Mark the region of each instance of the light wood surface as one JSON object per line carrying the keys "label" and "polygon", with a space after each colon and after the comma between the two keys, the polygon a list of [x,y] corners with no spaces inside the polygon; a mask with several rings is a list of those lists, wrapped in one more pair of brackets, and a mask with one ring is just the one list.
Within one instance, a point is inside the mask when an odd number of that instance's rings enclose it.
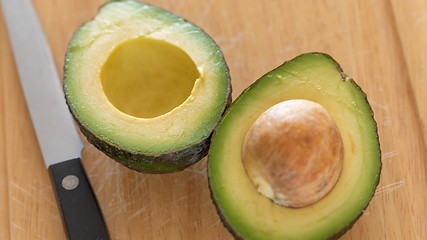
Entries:
{"label": "light wood surface", "polygon": [[[427,118],[427,2],[423,0],[370,0],[348,1],[282,0],[194,1],[152,0],[148,2],[173,12],[191,21],[205,30],[219,45],[223,51],[231,73],[234,98],[259,77],[283,62],[305,52],[318,51],[328,53],[340,63],[346,73],[354,79],[364,89],[373,108],[378,125],[382,152],[383,169],[376,195],[362,217],[342,239],[427,239],[427,152],[426,148]],[[100,203],[113,239],[233,239],[220,221],[210,199],[206,173],[206,159],[180,173],[161,175],[148,175],[135,172],[116,163],[87,143],[83,153],[83,161]],[[0,239],[65,239],[64,232],[52,189],[38,145],[19,82],[3,17],[0,12]],[[67,45],[75,29],[82,23],[94,17],[103,0],[33,0],[34,4],[50,44],[58,71],[62,75],[63,60]]]}

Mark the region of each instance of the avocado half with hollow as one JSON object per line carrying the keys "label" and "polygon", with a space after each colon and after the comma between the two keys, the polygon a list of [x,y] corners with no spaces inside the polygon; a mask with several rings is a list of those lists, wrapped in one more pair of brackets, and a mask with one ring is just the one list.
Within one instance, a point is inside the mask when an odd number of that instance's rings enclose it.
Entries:
{"label": "avocado half with hollow", "polygon": [[365,94],[355,82],[344,74],[338,64],[330,56],[320,53],[307,53],[299,56],[287,62],[263,76],[238,97],[227,111],[214,134],[208,156],[208,176],[212,199],[223,222],[236,238],[247,239],[336,239],[346,232],[360,216],[372,198],[379,180],[381,167],[379,138],[377,132],[377,126]]}
{"label": "avocado half with hollow", "polygon": [[132,169],[148,173],[163,173],[179,171],[196,162],[207,154],[211,135],[231,100],[231,92],[229,72],[220,49],[206,33],[191,23],[165,10],[149,5],[133,1],[114,1],[103,5],[94,19],[82,25],[75,33],[68,47],[64,69],[64,89],[67,103],[82,132],[93,145],[115,160]]}

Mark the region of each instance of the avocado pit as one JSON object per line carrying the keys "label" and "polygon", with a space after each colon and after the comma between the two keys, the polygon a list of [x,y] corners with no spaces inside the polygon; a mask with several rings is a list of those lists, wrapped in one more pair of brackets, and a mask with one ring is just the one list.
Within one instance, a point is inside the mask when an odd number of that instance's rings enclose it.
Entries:
{"label": "avocado pit", "polygon": [[311,101],[298,99],[281,102],[268,109],[256,120],[247,133],[242,148],[242,158],[245,169],[250,179],[258,191],[276,203],[285,207],[300,208],[314,204],[328,194],[335,185],[341,173],[344,152],[342,139],[338,127],[326,109],[319,104]]}

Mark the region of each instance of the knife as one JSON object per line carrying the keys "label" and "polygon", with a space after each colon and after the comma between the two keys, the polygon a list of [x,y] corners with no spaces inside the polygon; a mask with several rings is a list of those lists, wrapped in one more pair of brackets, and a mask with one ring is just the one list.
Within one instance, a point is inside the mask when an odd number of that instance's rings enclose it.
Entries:
{"label": "knife", "polygon": [[92,239],[109,239],[108,231],[96,198],[82,165],[81,160],[81,153],[83,145],[65,102],[65,99],[48,44],[34,9],[30,0],[2,0],[2,6],[22,87],[44,160],[50,174],[51,180],[62,216],[65,230],[69,239],[75,240]]}

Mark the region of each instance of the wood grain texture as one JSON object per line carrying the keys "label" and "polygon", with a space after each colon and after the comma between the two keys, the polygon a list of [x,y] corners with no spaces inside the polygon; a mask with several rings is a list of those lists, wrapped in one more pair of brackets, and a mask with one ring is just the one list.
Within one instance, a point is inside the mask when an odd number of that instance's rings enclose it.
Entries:
{"label": "wood grain texture", "polygon": [[[2,55],[0,58],[1,59],[0,64],[0,112],[1,116],[0,121],[0,239],[9,239],[9,203],[8,182],[6,150],[5,121],[5,104],[4,100],[5,88],[5,81],[1,80],[6,78],[5,74],[7,66]],[[5,44],[0,44],[0,52],[4,53],[8,51],[7,48],[9,47]],[[0,27],[0,36],[7,36],[6,28]],[[0,18],[0,26],[5,26],[4,25],[3,18]],[[5,40],[5,37],[0,37],[1,41]],[[1,5],[0,10],[1,12]]]}
{"label": "wood grain texture", "polygon": [[[409,153],[405,153],[408,155],[402,163],[402,167],[403,171],[412,173],[405,176],[407,183],[413,187],[407,190],[407,193],[411,203],[413,203],[410,207],[410,211],[416,215],[420,214],[423,217],[413,219],[415,227],[418,233],[416,238],[421,239],[426,238],[427,234],[427,161],[425,156],[427,155],[426,145],[427,127],[427,65],[427,1],[419,0],[409,1],[406,3],[402,1],[392,0],[393,13],[396,21],[396,27],[401,47],[401,51],[405,61],[405,67],[410,85],[410,97],[415,109],[417,129],[415,133],[422,144],[422,151],[423,157],[421,161],[413,161]],[[408,123],[403,126],[407,127]]]}
{"label": "wood grain texture", "polygon": [[[426,103],[427,55],[427,5],[424,0],[405,1],[391,0],[314,1],[280,0],[194,1],[152,0],[148,2],[178,14],[203,28],[219,45],[223,51],[231,73],[234,98],[259,77],[282,63],[304,52],[317,51],[328,53],[338,61],[347,73],[364,89],[373,108],[378,125],[382,152],[383,168],[380,185],[372,202],[359,221],[342,239],[427,239],[427,217],[425,199],[427,199],[426,166],[427,155],[425,142],[427,117]],[[87,143],[83,153],[83,161],[100,203],[113,239],[233,239],[222,225],[210,200],[206,172],[206,159],[180,173],[161,175],[150,175],[137,173],[116,163]],[[0,125],[0,239],[65,239],[53,193],[37,142],[19,82],[2,14],[0,18]],[[33,0],[34,4],[50,44],[58,72],[62,75],[63,60],[67,45],[75,29],[84,22],[94,17],[103,0]]]}

